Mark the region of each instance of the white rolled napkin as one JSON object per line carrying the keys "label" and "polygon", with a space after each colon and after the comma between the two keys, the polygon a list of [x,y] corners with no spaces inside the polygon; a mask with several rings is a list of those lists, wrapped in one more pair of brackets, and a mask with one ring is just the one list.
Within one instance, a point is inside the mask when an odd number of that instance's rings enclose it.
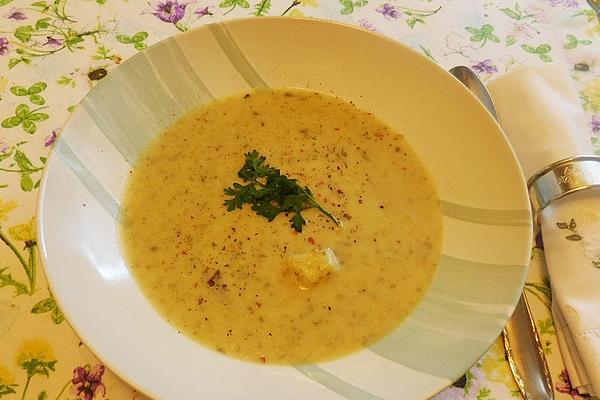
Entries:
{"label": "white rolled napkin", "polygon": [[[553,294],[553,315],[562,355],[573,386],[581,393],[600,394],[600,189],[590,189],[571,194],[553,202],[539,213],[547,267]],[[498,111],[502,127],[516,153],[527,179],[546,166],[568,157],[592,154],[591,143],[585,129],[585,117],[565,65],[557,63],[551,64],[521,67],[502,76],[488,85]]]}

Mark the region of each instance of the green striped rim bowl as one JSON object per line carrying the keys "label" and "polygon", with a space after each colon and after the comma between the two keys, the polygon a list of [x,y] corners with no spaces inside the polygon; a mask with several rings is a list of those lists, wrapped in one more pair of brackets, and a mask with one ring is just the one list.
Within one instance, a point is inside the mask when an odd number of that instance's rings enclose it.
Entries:
{"label": "green striped rim bowl", "polygon": [[[43,263],[51,289],[72,326],[94,353],[113,371],[151,397],[168,399],[223,398],[299,399],[344,398],[353,399],[428,398],[456,380],[480,358],[499,335],[515,307],[525,280],[530,252],[532,228],[527,194],[519,165],[503,133],[481,104],[453,77],[436,64],[400,43],[355,27],[313,19],[261,18],[237,20],[208,25],[164,40],[126,61],[97,85],[75,109],[49,159],[41,192],[38,220]],[[147,143],[187,111],[213,100],[260,87],[300,87],[334,94],[372,112],[397,131],[402,133],[433,175],[442,206],[444,230],[442,254],[433,282],[417,308],[390,334],[367,348],[340,359],[312,365],[292,366],[264,366],[232,359],[208,349],[177,333],[148,303],[122,259],[115,226],[122,192],[132,165]]]}

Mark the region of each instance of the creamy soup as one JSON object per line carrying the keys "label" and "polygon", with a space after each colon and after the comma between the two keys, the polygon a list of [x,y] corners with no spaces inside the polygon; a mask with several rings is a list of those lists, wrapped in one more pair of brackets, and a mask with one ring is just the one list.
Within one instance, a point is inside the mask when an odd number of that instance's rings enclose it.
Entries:
{"label": "creamy soup", "polygon": [[[352,104],[332,96],[296,89],[259,90],[215,102],[189,113],[153,141],[134,167],[122,204],[120,232],[125,259],[142,289],[157,309],[178,331],[217,351],[238,358],[261,363],[298,364],[331,359],[364,348],[396,328],[422,298],[433,277],[439,257],[442,232],[441,216],[435,188],[424,166],[400,134],[393,131],[369,112],[361,111]],[[290,226],[290,215],[280,214],[271,221],[253,212],[248,204],[229,212],[223,202],[230,197],[223,192],[235,182],[244,183],[237,174],[244,163],[244,154],[255,150],[266,157],[267,163],[312,191],[314,198],[340,221],[340,226],[314,207],[301,212],[306,222],[300,233]]]}

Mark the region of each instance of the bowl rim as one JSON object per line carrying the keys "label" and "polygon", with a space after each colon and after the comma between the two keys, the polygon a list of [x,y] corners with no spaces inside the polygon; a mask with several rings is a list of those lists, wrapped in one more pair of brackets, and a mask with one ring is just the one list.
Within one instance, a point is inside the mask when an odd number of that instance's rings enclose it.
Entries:
{"label": "bowl rim", "polygon": [[[133,379],[118,365],[114,364],[96,349],[95,344],[86,341],[80,332],[80,327],[73,320],[69,307],[65,308],[60,296],[54,297],[55,282],[48,278],[48,270],[52,268],[47,258],[47,244],[45,226],[46,215],[45,210],[48,176],[51,172],[50,164],[59,157],[55,150],[56,144],[49,151],[48,160],[43,171],[36,206],[36,225],[40,247],[40,258],[50,292],[68,321],[69,325],[99,361],[107,367],[130,386],[150,397],[155,398],[159,397],[156,393],[152,393],[148,388]],[[236,18],[213,22],[194,27],[184,32],[179,32],[153,43],[149,48],[155,47],[176,37],[193,37],[215,25],[259,24],[261,20],[275,20],[298,21],[339,26],[346,29],[350,28],[364,35],[372,35],[393,45],[398,46],[427,62],[431,67],[443,72],[447,77],[459,82],[458,79],[441,66],[426,56],[404,43],[378,32],[368,31],[358,26],[343,22],[323,18],[278,16],[264,16],[259,18],[253,17]],[[105,78],[100,81],[83,96],[61,126],[60,131],[64,131],[73,121],[81,110],[81,103],[85,101],[88,96],[111,80],[111,73]],[[502,128],[486,109],[481,105],[487,116],[492,121],[512,152],[516,165],[522,173],[521,167],[508,140],[502,133]],[[145,49],[129,57],[113,70],[118,72],[120,67],[134,62],[144,56]],[[446,389],[449,385],[445,384],[439,387],[429,389],[429,397]],[[463,93],[476,99],[473,93],[460,84],[460,89]],[[528,264],[522,273],[523,286],[527,275]],[[516,296],[511,306],[512,310],[516,307],[519,296]],[[495,343],[491,342],[481,356]],[[531,239],[527,245],[531,254]],[[267,365],[266,368],[280,367]],[[62,134],[57,140],[62,141]],[[338,359],[343,359],[348,356],[344,356]]]}

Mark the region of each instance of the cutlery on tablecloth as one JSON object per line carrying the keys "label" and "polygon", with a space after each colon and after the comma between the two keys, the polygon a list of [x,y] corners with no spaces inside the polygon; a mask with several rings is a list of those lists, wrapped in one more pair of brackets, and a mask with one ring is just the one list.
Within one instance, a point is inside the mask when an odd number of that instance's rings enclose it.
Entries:
{"label": "cutlery on tablecloth", "polygon": [[[554,398],[550,374],[536,328],[524,293],[523,293],[512,316],[503,331],[503,340],[511,371],[521,393],[526,400],[548,400]],[[485,86],[471,69],[465,66],[457,66],[448,70],[480,100],[491,115],[499,122],[498,116],[492,99]]]}
{"label": "cutlery on tablecloth", "polygon": [[594,156],[590,138],[586,131],[586,117],[565,65],[560,63],[522,66],[491,82],[488,87],[493,96],[503,123],[503,128],[513,147],[525,174],[529,179],[528,185],[536,220],[541,229],[547,271],[552,289],[552,313],[558,341],[567,374],[562,372],[557,390],[565,393],[594,396],[600,394],[600,241],[600,156]]}

